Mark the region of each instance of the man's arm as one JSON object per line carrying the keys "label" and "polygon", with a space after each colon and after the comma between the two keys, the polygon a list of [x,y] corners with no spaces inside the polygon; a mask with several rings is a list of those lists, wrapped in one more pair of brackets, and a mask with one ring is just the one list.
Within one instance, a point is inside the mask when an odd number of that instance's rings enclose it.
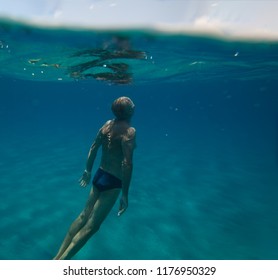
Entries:
{"label": "man's arm", "polygon": [[90,148],[87,159],[86,166],[86,170],[89,172],[91,172],[93,166],[97,153],[98,150],[102,143],[102,134],[101,129],[98,133],[96,138]]}
{"label": "man's arm", "polygon": [[91,177],[91,172],[97,153],[97,152],[102,143],[102,130],[100,129],[96,137],[96,138],[90,148],[88,155],[86,164],[86,168],[80,180],[79,181],[81,186],[84,187],[89,184]]}
{"label": "man's arm", "polygon": [[123,158],[122,167],[122,196],[120,204],[120,209],[118,215],[120,215],[127,209],[128,205],[128,196],[129,188],[131,180],[133,168],[133,152],[136,146],[136,132],[134,128],[129,128],[127,135],[123,140],[122,143]]}

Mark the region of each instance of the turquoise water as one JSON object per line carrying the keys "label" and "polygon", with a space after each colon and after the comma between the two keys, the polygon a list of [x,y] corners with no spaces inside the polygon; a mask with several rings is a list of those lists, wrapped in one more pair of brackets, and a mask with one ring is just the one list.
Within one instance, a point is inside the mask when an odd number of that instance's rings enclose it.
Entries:
{"label": "turquoise water", "polygon": [[57,251],[70,224],[83,208],[90,188],[83,189],[79,187],[78,180],[84,169],[88,150],[99,127],[108,119],[113,117],[110,111],[110,104],[116,97],[124,95],[131,97],[136,105],[136,113],[132,122],[137,130],[138,144],[134,160],[134,171],[130,193],[130,203],[127,213],[117,218],[118,202],[100,230],[73,259],[278,259],[278,208],[277,204],[278,168],[278,97],[277,92],[278,62],[278,44],[274,42],[239,42],[199,36],[161,34],[147,31],[121,31],[115,32],[71,30],[41,29],[12,23],[0,22],[0,61],[1,65],[0,120],[1,143],[0,150],[0,209],[1,213],[0,234],[0,259],[51,259]]}

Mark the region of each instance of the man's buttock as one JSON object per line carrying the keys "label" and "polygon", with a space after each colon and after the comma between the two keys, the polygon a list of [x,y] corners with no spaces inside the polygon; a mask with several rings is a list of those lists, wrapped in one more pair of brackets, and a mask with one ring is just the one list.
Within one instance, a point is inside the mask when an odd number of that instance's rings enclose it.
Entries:
{"label": "man's buttock", "polygon": [[122,182],[120,179],[109,173],[100,168],[99,168],[96,173],[93,179],[93,185],[101,192],[108,190],[115,189],[121,189],[122,187]]}

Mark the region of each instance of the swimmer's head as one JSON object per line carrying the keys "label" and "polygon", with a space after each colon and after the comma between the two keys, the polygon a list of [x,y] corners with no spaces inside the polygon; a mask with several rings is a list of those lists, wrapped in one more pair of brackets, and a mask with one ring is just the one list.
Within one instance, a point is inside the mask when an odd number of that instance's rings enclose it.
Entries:
{"label": "swimmer's head", "polygon": [[130,98],[126,97],[118,97],[113,103],[111,108],[117,120],[130,120],[134,112],[135,105],[134,104]]}

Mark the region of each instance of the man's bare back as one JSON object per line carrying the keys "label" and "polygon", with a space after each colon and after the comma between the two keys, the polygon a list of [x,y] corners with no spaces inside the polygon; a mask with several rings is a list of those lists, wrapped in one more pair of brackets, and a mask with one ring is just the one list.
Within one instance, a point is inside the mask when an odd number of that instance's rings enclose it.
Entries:
{"label": "man's bare back", "polygon": [[131,159],[125,159],[124,155],[124,151],[129,148],[126,146],[132,146],[132,148],[135,148],[135,129],[132,127],[125,121],[110,120],[101,128],[99,132],[102,143],[102,154],[100,168],[122,180],[123,178],[122,169],[123,165],[127,164],[131,164]]}

